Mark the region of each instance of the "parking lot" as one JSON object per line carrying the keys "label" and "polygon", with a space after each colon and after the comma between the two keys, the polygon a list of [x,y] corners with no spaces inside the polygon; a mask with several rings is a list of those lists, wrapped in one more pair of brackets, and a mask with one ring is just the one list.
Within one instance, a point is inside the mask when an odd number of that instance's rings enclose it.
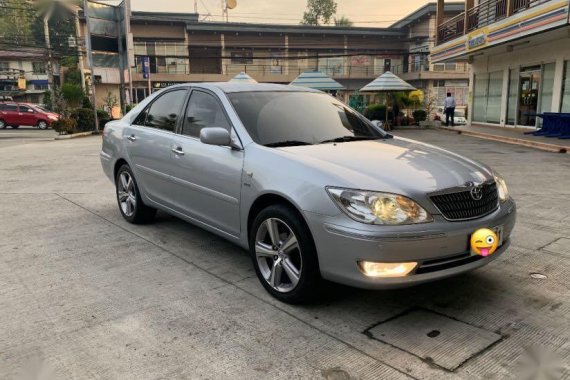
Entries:
{"label": "parking lot", "polygon": [[[548,360],[564,367],[557,378],[570,378],[570,216],[570,157],[441,131],[405,131],[396,134],[438,145],[490,164],[505,177],[518,206],[518,218],[510,249],[490,265],[466,275],[413,288],[391,291],[364,291],[333,285],[316,305],[292,306],[277,302],[266,293],[255,276],[248,253],[196,227],[160,212],[155,224],[144,226],[128,225],[118,212],[113,186],[103,175],[99,161],[100,136],[53,142],[53,131],[0,130],[0,379],[10,379],[31,368],[53,372],[56,379],[283,378],[368,379],[489,379],[520,378],[523,369]],[[533,351],[552,352],[547,360]]]}

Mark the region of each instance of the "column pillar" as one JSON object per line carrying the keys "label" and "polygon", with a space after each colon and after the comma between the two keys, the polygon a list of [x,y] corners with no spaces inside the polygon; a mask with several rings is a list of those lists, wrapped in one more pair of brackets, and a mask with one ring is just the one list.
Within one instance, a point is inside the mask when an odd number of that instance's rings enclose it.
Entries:
{"label": "column pillar", "polygon": [[564,76],[564,57],[557,57],[555,64],[555,68],[553,90],[552,103],[551,108],[551,112],[559,112],[561,103],[562,91]]}
{"label": "column pillar", "polygon": [[474,6],[474,0],[466,0],[465,3],[465,9],[464,18],[465,16],[464,23],[464,33],[466,34],[468,33],[469,23],[469,10],[473,8]]}
{"label": "column pillar", "polygon": [[501,102],[500,125],[505,127],[507,120],[508,99],[509,85],[509,69],[510,68],[506,67],[503,72],[502,94],[501,98]]}
{"label": "column pillar", "polygon": [[436,45],[440,43],[439,38],[439,28],[444,21],[444,0],[437,0],[436,22]]}

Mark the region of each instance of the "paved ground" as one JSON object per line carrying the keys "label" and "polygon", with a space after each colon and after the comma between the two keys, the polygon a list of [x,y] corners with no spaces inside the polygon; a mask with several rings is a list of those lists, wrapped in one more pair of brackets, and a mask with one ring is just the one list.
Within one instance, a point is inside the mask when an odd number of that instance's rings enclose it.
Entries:
{"label": "paved ground", "polygon": [[[468,275],[410,289],[394,291],[363,291],[334,286],[318,305],[295,307],[282,304],[269,297],[256,280],[247,253],[210,234],[162,213],[154,226],[133,226],[123,222],[116,207],[113,188],[101,172],[98,155],[100,137],[55,141],[29,141],[25,144],[0,144],[0,378],[9,380],[25,369],[37,368],[53,371],[60,379],[287,378],[368,379],[490,379],[519,378],[521,358],[534,358],[528,348],[552,349],[566,364],[570,355],[570,157],[437,131],[407,131],[400,134],[447,147],[495,166],[507,179],[520,210],[512,248],[491,265]],[[567,368],[562,377],[570,378]]]}
{"label": "paved ground", "polygon": [[57,133],[51,129],[41,130],[35,127],[29,127],[21,126],[16,129],[9,127],[5,129],[0,129],[0,148],[9,146],[25,144],[41,141],[53,140]]}

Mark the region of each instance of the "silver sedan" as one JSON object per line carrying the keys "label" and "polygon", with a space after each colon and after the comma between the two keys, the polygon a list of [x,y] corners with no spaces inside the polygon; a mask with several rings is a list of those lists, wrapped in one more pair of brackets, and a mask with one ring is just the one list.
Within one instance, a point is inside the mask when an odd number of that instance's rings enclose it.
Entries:
{"label": "silver sedan", "polygon": [[[456,275],[488,264],[507,249],[510,235],[515,223],[516,205],[509,195],[505,181],[489,167],[461,156],[429,145],[387,134],[358,113],[327,94],[307,89],[281,85],[214,83],[177,85],[153,94],[120,120],[107,123],[104,132],[101,160],[105,173],[115,184],[119,209],[123,217],[130,223],[150,223],[159,209],[217,234],[249,250],[259,280],[268,292],[282,301],[293,303],[313,299],[327,280],[362,288],[379,289],[412,285]],[[469,247],[470,236],[481,227],[496,231],[498,248],[494,254],[487,256],[476,255]]]}

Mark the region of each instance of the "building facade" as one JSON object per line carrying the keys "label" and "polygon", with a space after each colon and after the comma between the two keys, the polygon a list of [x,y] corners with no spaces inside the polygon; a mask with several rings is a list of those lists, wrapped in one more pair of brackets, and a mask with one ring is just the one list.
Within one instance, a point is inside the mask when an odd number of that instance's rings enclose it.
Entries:
{"label": "building facade", "polygon": [[[31,49],[19,50],[0,50],[0,99],[7,99],[11,98],[16,101],[36,103],[42,103],[43,95],[48,89],[47,55],[43,49]],[[58,70],[57,65],[54,65],[54,71]]]}
{"label": "building facade", "polygon": [[[471,64],[469,103],[472,110],[469,116],[470,122],[503,126],[538,127],[542,121],[536,115],[542,112],[570,112],[570,21],[568,0],[489,0],[479,2],[468,0],[463,13],[449,20],[438,17],[437,45],[432,49],[432,61],[439,63],[463,61]],[[439,10],[443,9],[443,0],[438,1]]]}
{"label": "building facade", "polygon": [[[429,59],[429,52],[436,39],[436,3],[430,3],[390,27],[378,28],[258,24],[240,23],[200,22],[197,14],[153,12],[132,12],[130,26],[133,42],[134,65],[130,70],[133,90],[125,89],[134,103],[138,103],[152,92],[173,84],[187,82],[227,81],[241,72],[245,72],[259,82],[267,82],[288,84],[304,71],[318,70],[332,77],[347,88],[340,95],[347,101],[359,89],[386,71],[390,70],[416,86],[435,95],[440,102],[445,91],[455,92],[461,104],[467,92],[468,74],[467,65],[463,63],[432,64]],[[120,73],[109,54],[99,51],[94,54],[91,77],[96,85],[97,104],[101,104],[108,95],[119,96]],[[443,11],[446,18],[452,18],[464,10],[464,3],[448,3]],[[83,26],[80,38],[85,38],[85,18],[82,16]],[[148,62],[149,76],[142,67]],[[367,103],[372,101],[371,95],[365,95]]]}

